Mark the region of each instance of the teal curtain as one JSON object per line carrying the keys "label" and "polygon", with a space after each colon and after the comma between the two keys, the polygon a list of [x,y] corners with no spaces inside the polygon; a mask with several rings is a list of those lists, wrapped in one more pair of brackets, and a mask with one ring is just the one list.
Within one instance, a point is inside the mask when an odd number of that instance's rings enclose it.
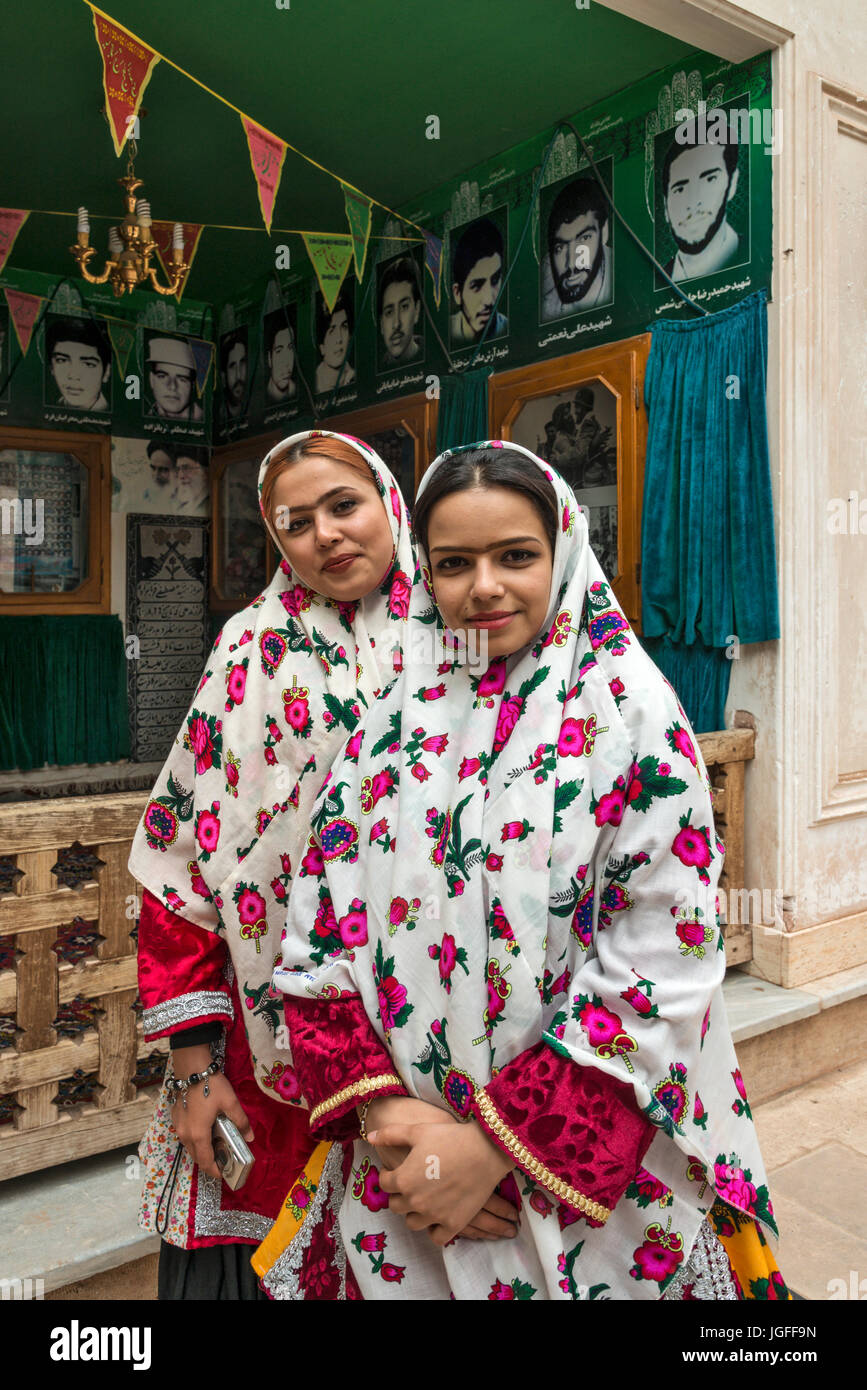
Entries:
{"label": "teal curtain", "polygon": [[648,428],[642,527],[642,623],[646,647],[674,685],[697,732],[722,727],[731,666],[723,651],[736,639],[743,644],[779,638],[779,625],[770,469],[766,417],[767,319],[765,291],[717,313],[695,321],[661,320],[654,325],[645,382]]}
{"label": "teal curtain", "polygon": [[437,431],[437,455],[448,449],[488,439],[487,408],[487,385],[490,374],[489,369],[477,369],[457,375],[448,376],[441,379]]}
{"label": "teal curtain", "polygon": [[0,768],[28,770],[44,766],[110,762],[130,756],[126,679],[126,664],[122,625],[116,614],[19,617],[0,616]]}

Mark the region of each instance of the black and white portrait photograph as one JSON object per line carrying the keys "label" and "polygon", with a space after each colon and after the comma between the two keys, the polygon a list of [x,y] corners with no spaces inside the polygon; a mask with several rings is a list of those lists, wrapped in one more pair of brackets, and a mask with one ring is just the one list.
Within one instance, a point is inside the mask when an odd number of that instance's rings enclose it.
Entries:
{"label": "black and white portrait photograph", "polygon": [[376,268],[377,372],[382,373],[398,370],[424,358],[424,320],[422,298],[421,248],[413,249],[382,262]]}
{"label": "black and white portrait photograph", "polygon": [[186,337],[168,334],[161,330],[144,330],[144,358],[145,380],[143,396],[143,415],[175,421],[201,422],[205,416],[197,392],[197,370],[195,357],[189,341]]}
{"label": "black and white portrait photograph", "polygon": [[354,352],[348,354],[349,345],[353,337],[355,322],[355,294],[356,282],[353,276],[346,276],[332,310],[328,309],[321,291],[317,289],[313,298],[314,321],[313,332],[318,361],[315,373],[315,393],[321,394],[353,384],[356,378],[353,362]]}
{"label": "black and white portrait photograph", "polygon": [[[712,112],[704,123],[690,120],[656,137],[654,146],[656,179],[655,255],[673,281],[682,282],[710,275],[750,261],[749,196],[749,148],[730,136],[726,122],[712,119]],[[665,289],[665,282],[657,275],[657,289]]]}
{"label": "black and white portrait photograph", "polygon": [[84,412],[108,412],[111,406],[112,349],[105,322],[93,318],[47,314],[44,328],[45,361],[44,378],[44,399],[46,406],[69,408]]}
{"label": "black and white portrait photograph", "polygon": [[297,307],[294,302],[275,309],[265,315],[263,321],[263,369],[265,401],[270,405],[292,402],[298,397],[298,383],[296,378],[297,356]]}
{"label": "black and white portrait photograph", "polygon": [[462,227],[452,228],[450,235],[450,257],[449,274],[450,296],[449,339],[451,348],[457,349],[478,343],[484,333],[486,342],[505,335],[508,331],[506,293],[501,298],[495,314],[494,310],[507,269],[507,209],[500,208]]}
{"label": "black and white portrait photograph", "polygon": [[236,420],[246,414],[249,397],[249,354],[248,329],[246,325],[241,325],[220,336],[219,345],[219,371],[223,406],[226,419]]}
{"label": "black and white portrait photograph", "polygon": [[573,489],[580,504],[587,509],[590,540],[602,568],[609,577],[617,575],[617,401],[615,395],[598,379],[582,382],[573,388],[530,400],[523,405],[511,429],[512,439],[530,449],[557,469]]}
{"label": "black and white portrait photograph", "polygon": [[[614,270],[610,206],[604,189],[588,168],[543,190],[540,205],[540,321],[545,323],[610,304],[614,297]],[[606,188],[610,188],[613,175],[613,160],[605,159],[598,167]]]}

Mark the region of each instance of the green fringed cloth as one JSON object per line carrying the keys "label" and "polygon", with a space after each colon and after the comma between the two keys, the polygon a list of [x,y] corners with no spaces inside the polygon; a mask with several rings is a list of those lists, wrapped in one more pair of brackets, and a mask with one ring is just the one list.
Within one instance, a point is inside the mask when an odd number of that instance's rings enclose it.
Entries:
{"label": "green fringed cloth", "polygon": [[126,661],[121,621],[116,615],[14,616],[0,616],[0,770],[30,770],[47,765],[95,764],[115,761],[129,756],[129,728],[126,685]]}

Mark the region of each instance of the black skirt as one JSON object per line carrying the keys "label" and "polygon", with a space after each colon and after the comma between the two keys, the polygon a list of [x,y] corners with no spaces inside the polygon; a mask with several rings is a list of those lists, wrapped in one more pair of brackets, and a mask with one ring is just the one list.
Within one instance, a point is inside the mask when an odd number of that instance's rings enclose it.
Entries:
{"label": "black skirt", "polygon": [[259,1286],[258,1278],[250,1264],[250,1258],[256,1246],[249,1244],[223,1244],[190,1250],[186,1250],[163,1241],[161,1245],[158,1269],[158,1300],[166,1301],[271,1301]]}

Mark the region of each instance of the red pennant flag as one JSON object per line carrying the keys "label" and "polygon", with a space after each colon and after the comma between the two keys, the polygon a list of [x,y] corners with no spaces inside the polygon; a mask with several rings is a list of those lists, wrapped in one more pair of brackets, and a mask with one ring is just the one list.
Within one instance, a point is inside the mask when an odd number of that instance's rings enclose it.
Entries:
{"label": "red pennant flag", "polygon": [[[158,255],[168,280],[172,261],[174,223],[156,219],[151,226],[151,234],[157,245]],[[178,286],[176,293],[177,301],[181,300],[198,246],[204,224],[183,223],[184,245],[183,258],[188,267]]]}
{"label": "red pennant flag", "polygon": [[29,215],[29,211],[3,208],[0,211],[0,274],[4,269],[8,258],[18,234]]}
{"label": "red pennant flag", "polygon": [[103,63],[103,81],[106,110],[116,154],[120,157],[125,142],[132,133],[134,120],[138,113],[143,95],[155,65],[161,56],[143,43],[138,38],[92,5],[94,28]]}
{"label": "red pennant flag", "polygon": [[260,207],[267,231],[270,235],[274,204],[281,177],[287,144],[242,114],[242,123],[247,140],[253,172],[256,178]]}
{"label": "red pennant flag", "polygon": [[34,326],[43,304],[43,297],[5,288],[5,296],[16,332],[22,356],[27,355]]}

